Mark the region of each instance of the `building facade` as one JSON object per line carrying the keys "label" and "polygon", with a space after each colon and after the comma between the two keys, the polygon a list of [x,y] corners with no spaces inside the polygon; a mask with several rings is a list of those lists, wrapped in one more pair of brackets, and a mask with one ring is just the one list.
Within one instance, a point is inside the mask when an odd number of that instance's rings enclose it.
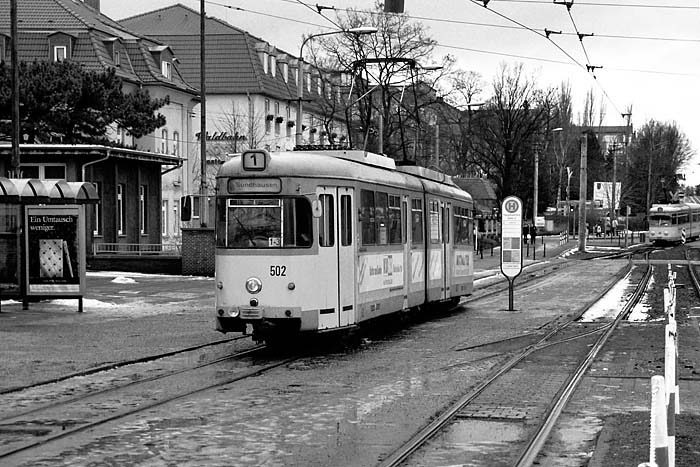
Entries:
{"label": "building facade", "polygon": [[[199,91],[183,78],[178,59],[169,45],[134,33],[99,12],[100,0],[18,0],[17,51],[20,62],[71,60],[89,71],[113,70],[122,81],[125,94],[138,89],[146,90],[153,99],[168,98],[169,103],[158,110],[166,119],[166,125],[140,138],[135,138],[122,128],[113,127],[108,130],[108,137],[118,148],[110,151],[111,156],[104,162],[92,164],[84,171],[76,169],[82,162],[68,160],[71,150],[60,150],[60,158],[54,148],[42,155],[40,150],[61,144],[60,138],[44,141],[24,141],[21,152],[22,168],[25,177],[55,178],[63,175],[69,180],[94,182],[100,186],[102,229],[95,239],[102,238],[106,242],[161,243],[161,237],[177,240],[179,229],[179,201],[181,196],[192,191],[191,162],[187,159],[188,143],[194,133],[192,112],[199,99]],[[139,216],[146,216],[146,229],[127,223],[118,228],[118,205],[121,199],[131,216],[135,207],[147,202],[149,208],[139,211]],[[10,15],[0,15],[0,58],[9,62]],[[9,11],[9,0],[0,0],[0,11]],[[2,175],[9,169],[6,162]],[[161,171],[166,172],[161,184]]]}

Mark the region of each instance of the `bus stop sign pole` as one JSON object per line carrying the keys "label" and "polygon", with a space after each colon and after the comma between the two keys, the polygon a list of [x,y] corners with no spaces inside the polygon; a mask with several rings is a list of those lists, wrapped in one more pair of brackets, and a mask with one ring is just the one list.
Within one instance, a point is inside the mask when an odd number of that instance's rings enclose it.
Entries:
{"label": "bus stop sign pole", "polygon": [[514,302],[513,298],[514,290],[514,280],[522,271],[522,223],[523,205],[522,200],[515,196],[508,196],[503,200],[501,211],[502,218],[501,227],[501,272],[508,279],[509,285],[509,307],[508,311],[514,311]]}

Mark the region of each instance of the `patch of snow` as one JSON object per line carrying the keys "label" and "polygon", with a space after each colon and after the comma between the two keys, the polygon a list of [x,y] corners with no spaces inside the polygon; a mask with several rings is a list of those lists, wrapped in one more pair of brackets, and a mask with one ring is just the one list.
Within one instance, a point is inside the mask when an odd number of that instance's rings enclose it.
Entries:
{"label": "patch of snow", "polygon": [[111,282],[115,283],[124,284],[133,284],[137,283],[137,281],[130,277],[124,276],[116,276]]}

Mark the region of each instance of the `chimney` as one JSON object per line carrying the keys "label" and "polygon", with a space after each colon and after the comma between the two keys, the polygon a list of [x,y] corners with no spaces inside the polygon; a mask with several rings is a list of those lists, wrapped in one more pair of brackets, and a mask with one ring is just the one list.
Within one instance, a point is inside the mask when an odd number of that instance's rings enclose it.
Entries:
{"label": "chimney", "polygon": [[100,0],[82,0],[85,5],[93,9],[98,12],[100,12]]}

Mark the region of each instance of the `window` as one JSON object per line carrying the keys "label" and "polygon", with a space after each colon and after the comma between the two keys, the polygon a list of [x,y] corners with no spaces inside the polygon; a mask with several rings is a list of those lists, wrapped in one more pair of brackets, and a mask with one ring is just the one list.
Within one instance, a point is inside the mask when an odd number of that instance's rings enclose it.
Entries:
{"label": "window", "polygon": [[275,105],[275,134],[279,136],[281,129],[281,122],[279,121],[280,113],[280,106],[279,102],[276,102]]}
{"label": "window", "polygon": [[422,244],[424,238],[423,213],[422,200],[418,199],[411,199],[411,218],[412,240],[412,244]]}
{"label": "window", "polygon": [[318,197],[322,207],[322,214],[319,220],[319,245],[322,247],[331,247],[335,245],[334,228],[335,223],[334,218],[334,200],[332,195],[327,194],[323,194]]}
{"label": "window", "polygon": [[[313,231],[312,225],[313,216],[308,198],[300,197],[290,198],[217,198],[216,242],[218,247],[256,249],[279,248],[307,248],[312,245]],[[333,242],[332,234],[322,227],[320,234],[323,242]],[[321,223],[322,226],[332,214],[325,211]]]}
{"label": "window", "polygon": [[53,49],[53,60],[57,62],[65,60],[67,57],[67,47],[65,46],[54,46]]}
{"label": "window", "polygon": [[23,178],[35,178],[53,180],[66,180],[66,164],[41,164],[21,164],[20,166]]}
{"label": "window", "polygon": [[375,192],[368,190],[361,190],[361,201],[360,216],[362,244],[365,245],[372,245],[376,244],[376,230],[375,207]]}
{"label": "window", "polygon": [[340,200],[340,218],[341,224],[340,224],[341,246],[347,246],[352,245],[352,200],[350,195],[341,195]]}
{"label": "window", "polygon": [[311,84],[312,78],[311,73],[308,73],[306,74],[307,78],[307,91],[310,92],[311,92],[312,82]]}
{"label": "window", "polygon": [[172,77],[172,65],[171,63],[166,61],[162,61],[161,64],[161,70],[162,74],[166,79],[170,80]]}
{"label": "window", "polygon": [[283,78],[286,84],[288,81],[288,64],[284,62],[282,66]]}
{"label": "window", "polygon": [[[101,236],[103,229],[102,212],[101,208],[100,203],[94,203],[93,235],[97,236]],[[97,194],[101,201],[102,198],[102,184],[99,182],[93,182],[94,187]]]}
{"label": "window", "polygon": [[180,213],[180,201],[181,200],[177,199],[173,201],[173,217],[172,215],[173,222],[173,228],[172,230],[174,235],[179,235],[180,230],[180,226],[179,222],[180,216],[179,211]]}
{"label": "window", "polygon": [[375,192],[375,214],[377,230],[377,244],[382,245],[386,245],[388,242],[388,197],[387,193],[379,192]]}
{"label": "window", "polygon": [[287,105],[286,108],[286,119],[287,123],[286,128],[286,135],[287,137],[291,137],[292,129],[293,128],[289,126],[291,121],[291,111],[289,105]]}
{"label": "window", "polygon": [[124,197],[125,193],[125,184],[117,184],[117,231],[118,235],[124,235],[125,229],[125,220],[126,216],[125,207],[125,201]]}
{"label": "window", "polygon": [[472,243],[472,223],[469,217],[467,208],[456,206],[454,209],[454,243],[460,245],[467,245]]}
{"label": "window", "polygon": [[169,215],[168,204],[169,204],[168,200],[163,200],[161,210],[161,225],[162,227],[161,232],[162,236],[168,236],[168,223]]}
{"label": "window", "polygon": [[450,215],[450,211],[449,207],[445,207],[442,211],[442,233],[443,243],[449,243],[450,241],[449,229]]}
{"label": "window", "polygon": [[261,54],[261,58],[263,66],[263,70],[266,75],[268,73],[269,65],[269,61],[268,63],[269,58],[267,53],[264,52]]}
{"label": "window", "polygon": [[276,57],[272,55],[270,57],[270,69],[272,77],[275,77],[276,75]]}
{"label": "window", "polygon": [[148,210],[147,195],[147,185],[139,185],[139,199],[140,221],[140,234],[146,234],[148,230],[148,215],[147,208]]}
{"label": "window", "polygon": [[168,152],[168,131],[167,129],[163,129],[161,133],[161,153],[163,154],[167,154]]}
{"label": "window", "polygon": [[429,216],[430,228],[430,243],[441,243],[441,231],[439,206],[439,202],[436,200],[429,200],[429,210],[430,218]]}
{"label": "window", "polygon": [[172,144],[173,142],[172,153],[173,155],[179,157],[180,153],[179,148],[180,144],[179,137],[179,132],[175,131],[173,133]]}
{"label": "window", "polygon": [[113,58],[115,66],[116,67],[120,67],[120,52],[117,50],[115,50],[114,53]]}
{"label": "window", "polygon": [[269,99],[265,99],[265,132],[270,134],[272,121],[271,120],[270,105],[270,101]]}
{"label": "window", "polygon": [[388,213],[389,225],[389,244],[399,244],[403,243],[402,226],[402,218],[400,196],[394,195],[389,195],[389,209]]}

